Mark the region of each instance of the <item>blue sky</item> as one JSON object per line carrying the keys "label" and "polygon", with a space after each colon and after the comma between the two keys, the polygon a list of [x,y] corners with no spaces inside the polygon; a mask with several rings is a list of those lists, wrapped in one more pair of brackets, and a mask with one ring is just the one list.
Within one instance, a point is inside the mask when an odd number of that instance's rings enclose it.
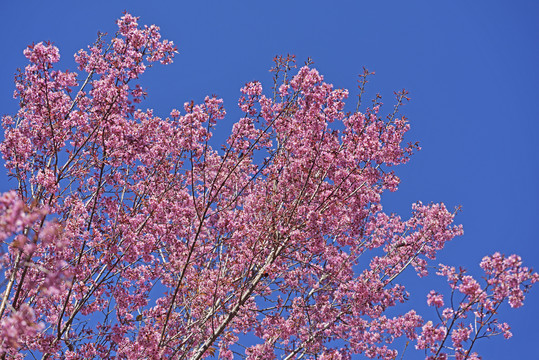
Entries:
{"label": "blue sky", "polygon": [[[482,256],[498,251],[522,256],[526,264],[539,269],[539,243],[536,228],[539,223],[539,163],[537,153],[539,125],[539,1],[392,1],[281,1],[110,1],[74,2],[25,0],[0,2],[0,28],[2,35],[2,55],[0,59],[0,115],[16,113],[18,103],[12,99],[14,70],[27,64],[21,52],[29,43],[50,40],[61,49],[62,60],[59,67],[75,70],[72,54],[94,41],[98,30],[114,33],[116,20],[126,10],[141,18],[140,23],[160,25],[164,37],[177,43],[180,52],[173,65],[153,67],[141,80],[150,95],[145,105],[165,117],[172,108],[180,108],[185,101],[201,101],[205,95],[216,94],[224,99],[229,115],[220,128],[224,136],[237,117],[236,105],[240,87],[248,81],[259,79],[269,88],[271,79],[268,71],[276,54],[295,53],[300,64],[309,56],[329,83],[355,91],[357,77],[363,66],[377,72],[369,84],[367,96],[381,92],[388,112],[392,104],[392,91],[407,88],[412,101],[402,110],[413,125],[407,140],[418,140],[423,148],[408,164],[396,170],[402,181],[399,192],[385,196],[384,204],[388,210],[408,216],[411,202],[444,202],[451,207],[463,205],[457,221],[464,225],[465,235],[454,240],[441,255],[441,261],[467,267],[476,274]],[[482,341],[477,348],[486,359],[539,358],[536,342],[539,337],[539,289],[534,289],[522,309],[502,312],[499,316],[512,324],[514,336],[509,342],[499,339]],[[0,191],[11,187],[3,173],[0,177]],[[409,352],[405,359],[422,358]],[[422,294],[416,301],[425,302]]]}

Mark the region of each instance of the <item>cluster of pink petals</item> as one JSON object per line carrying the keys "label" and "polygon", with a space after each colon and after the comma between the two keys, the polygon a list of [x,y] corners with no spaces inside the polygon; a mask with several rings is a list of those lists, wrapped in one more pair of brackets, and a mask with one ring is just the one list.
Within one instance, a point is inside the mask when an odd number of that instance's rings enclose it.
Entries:
{"label": "cluster of pink petals", "polygon": [[[511,337],[510,326],[506,323],[499,322],[498,311],[503,302],[507,301],[512,308],[522,306],[525,292],[529,290],[530,286],[539,280],[539,275],[528,268],[523,266],[520,257],[513,255],[506,257],[498,253],[493,255],[484,257],[480,265],[486,274],[483,285],[462,269],[458,271],[453,267],[440,264],[438,274],[447,278],[451,288],[451,298],[462,298],[461,302],[445,308],[439,314],[440,324],[423,327],[417,347],[421,349],[426,349],[435,359],[450,355],[458,359],[480,358],[470,350],[477,339],[500,335],[507,339]],[[427,297],[428,305],[443,309],[444,304],[442,295],[432,290]],[[437,337],[433,335],[433,329],[443,329],[446,335]]]}
{"label": "cluster of pink petals", "polygon": [[427,296],[427,304],[430,306],[434,306],[438,308],[442,307],[444,304],[443,297],[442,295],[437,293],[433,290],[431,290],[431,291]]}

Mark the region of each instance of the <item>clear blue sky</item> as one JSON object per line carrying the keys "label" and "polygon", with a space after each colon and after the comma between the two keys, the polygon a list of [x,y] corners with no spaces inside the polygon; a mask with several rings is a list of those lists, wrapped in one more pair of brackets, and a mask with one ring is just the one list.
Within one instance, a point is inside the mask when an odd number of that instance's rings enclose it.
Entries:
{"label": "clear blue sky", "polygon": [[[539,268],[539,239],[536,232],[539,221],[539,158],[537,154],[539,121],[539,1],[461,1],[361,1],[301,1],[297,0],[247,1],[47,1],[27,0],[23,1],[2,1],[0,5],[0,28],[2,35],[2,55],[0,59],[0,116],[17,111],[17,102],[12,99],[14,70],[27,64],[21,52],[29,43],[52,40],[62,53],[61,67],[75,70],[72,54],[94,41],[98,30],[114,33],[116,20],[126,10],[141,18],[140,23],[160,25],[164,36],[177,44],[180,52],[173,65],[153,67],[142,80],[150,95],[145,105],[164,117],[172,109],[192,99],[196,102],[213,93],[224,98],[229,116],[221,128],[224,135],[235,119],[239,89],[245,82],[258,79],[270,86],[268,72],[275,54],[294,53],[301,63],[309,56],[328,82],[354,91],[358,74],[364,65],[378,74],[369,82],[369,96],[379,92],[384,96],[387,112],[392,104],[392,91],[404,88],[410,91],[411,101],[403,110],[413,125],[408,140],[419,140],[423,148],[409,163],[396,171],[402,178],[400,190],[387,196],[384,203],[388,209],[406,216],[413,201],[444,202],[451,207],[461,204],[464,208],[457,220],[464,225],[465,235],[454,240],[442,254],[441,261],[470,268],[476,274],[481,257],[496,251],[521,254],[526,264]],[[482,341],[478,347],[485,359],[539,359],[539,285],[527,298],[527,304],[521,309],[502,312],[501,317],[512,324],[514,337],[508,341],[500,339]],[[0,177],[0,191],[11,187],[3,173]],[[425,302],[426,290],[416,301]],[[409,352],[406,359],[420,359]]]}

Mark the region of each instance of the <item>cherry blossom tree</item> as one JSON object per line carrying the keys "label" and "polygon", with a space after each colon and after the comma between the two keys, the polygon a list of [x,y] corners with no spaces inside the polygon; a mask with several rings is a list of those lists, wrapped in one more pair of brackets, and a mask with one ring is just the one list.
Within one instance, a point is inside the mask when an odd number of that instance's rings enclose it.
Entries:
{"label": "cherry blossom tree", "polygon": [[[293,359],[350,359],[356,354],[369,358],[395,359],[407,340],[428,359],[478,359],[472,348],[478,339],[496,335],[511,336],[509,325],[498,320],[497,309],[507,300],[512,308],[521,306],[526,292],[539,276],[523,266],[520,257],[495,254],[480,262],[486,276],[478,281],[461,269],[434,263],[437,252],[450,240],[463,232],[461,227],[453,224],[455,213],[441,204],[413,204],[410,219],[384,213],[380,202],[383,191],[396,191],[399,181],[392,167],[406,162],[419,145],[402,142],[409,125],[398,109],[407,99],[405,90],[398,93],[395,108],[383,117],[379,98],[362,111],[361,97],[369,72],[362,73],[356,111],[344,112],[348,91],[334,88],[309,63],[295,71],[294,57],[275,57],[274,82],[266,94],[259,82],[246,83],[238,104],[243,113],[220,148],[214,148],[213,132],[225,115],[222,100],[207,96],[202,104],[191,102],[164,119],[136,107],[146,95],[138,77],[155,63],[170,64],[177,49],[171,41],[162,40],[158,26],[138,26],[138,19],[126,13],[117,23],[119,29],[109,42],[103,33],[93,45],[75,55],[79,73],[54,69],[60,51],[51,43],[32,44],[23,52],[30,63],[17,75],[15,96],[21,103],[16,115],[3,117],[4,137],[0,149],[15,189],[0,196],[1,285],[0,324],[0,355],[2,359],[37,357],[45,359],[200,359],[204,358]],[[400,276],[406,269],[424,277],[434,272],[448,279],[448,291],[431,291],[425,300],[433,307],[432,320],[425,321],[415,310],[401,311],[409,296]]]}

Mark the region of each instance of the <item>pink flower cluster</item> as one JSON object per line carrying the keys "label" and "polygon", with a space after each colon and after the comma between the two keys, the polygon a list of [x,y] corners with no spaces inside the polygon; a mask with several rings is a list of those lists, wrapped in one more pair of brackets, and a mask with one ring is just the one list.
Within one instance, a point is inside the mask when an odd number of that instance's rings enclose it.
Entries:
{"label": "pink flower cluster", "polygon": [[[456,291],[464,296],[463,300],[458,304],[443,309],[440,316],[438,309],[444,306],[442,295],[432,290],[427,297],[427,304],[436,307],[439,315],[440,323],[435,326],[431,323],[424,326],[418,341],[417,349],[428,349],[434,359],[447,358],[448,354],[460,360],[466,359],[479,358],[471,349],[476,340],[501,334],[507,339],[511,337],[510,326],[506,323],[500,323],[498,319],[498,309],[506,299],[511,307],[517,307],[522,306],[525,292],[529,290],[530,286],[539,280],[539,274],[523,266],[520,257],[513,255],[507,257],[495,252],[495,255],[484,257],[480,265],[486,274],[483,286],[470,275],[466,275],[463,269],[457,272],[454,267],[441,265],[438,274],[447,277],[452,290],[451,299],[456,298]],[[451,340],[451,346],[447,343]]]}

